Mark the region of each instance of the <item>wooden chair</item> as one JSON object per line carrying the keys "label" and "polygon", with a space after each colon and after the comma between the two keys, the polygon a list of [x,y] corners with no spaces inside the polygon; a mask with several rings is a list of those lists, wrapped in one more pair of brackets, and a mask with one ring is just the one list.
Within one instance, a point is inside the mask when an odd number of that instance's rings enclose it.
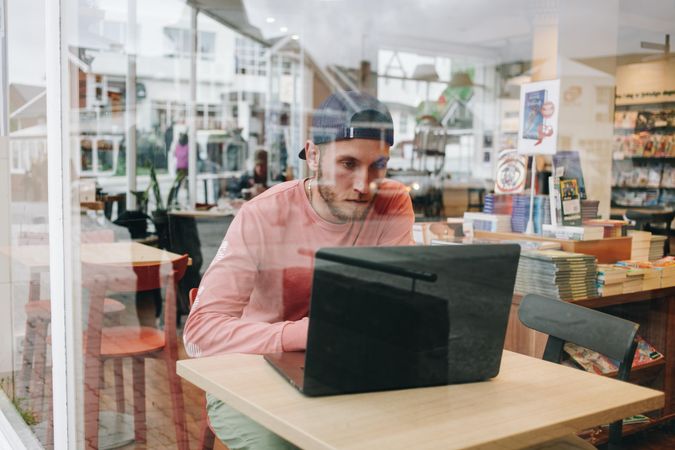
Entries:
{"label": "wooden chair", "polygon": [[[202,412],[200,438],[199,449],[204,450],[213,450],[216,438],[215,433],[211,427],[208,417],[208,413],[207,413],[205,396],[202,396],[202,405],[201,403]],[[192,288],[189,292],[189,298],[190,308],[192,308],[197,296],[198,288]]]}
{"label": "wooden chair", "polygon": [[[175,429],[178,449],[188,450],[188,441],[181,381],[176,372],[176,363],[178,356],[176,326],[176,285],[184,275],[189,257],[185,255],[172,263],[151,264],[139,266],[123,266],[83,264],[83,286],[89,291],[89,307],[87,327],[84,338],[84,373],[85,395],[84,407],[85,427],[85,444],[87,449],[98,449],[99,412],[100,391],[103,377],[103,365],[106,360],[119,360],[132,357],[133,376],[135,441],[139,443],[146,443],[145,390],[145,358],[160,358],[166,363],[173,410],[173,424]],[[164,303],[165,318],[163,331],[154,328],[138,326],[121,326],[103,327],[104,298],[107,292],[141,292],[166,288]]]}
{"label": "wooden chair", "polygon": [[[538,295],[530,294],[522,299],[518,313],[520,321],[526,326],[549,335],[542,359],[560,364],[562,359],[564,343],[570,342],[602,354],[612,359],[620,361],[618,379],[628,381],[637,344],[636,339],[638,324],[592,309]],[[611,424],[609,430],[609,448],[618,447],[621,440],[622,419]]]}
{"label": "wooden chair", "polygon": [[[24,342],[22,356],[21,385],[24,390],[24,396],[28,392],[33,410],[45,412],[43,407],[46,370],[46,360],[48,341],[48,332],[51,319],[51,305],[49,299],[40,299],[40,273],[33,273],[30,280],[29,291],[29,299],[25,306],[26,320]],[[19,234],[18,245],[49,245],[49,236],[46,232],[24,231]],[[104,305],[104,314],[114,323],[119,323],[120,317],[126,308],[124,304],[114,298],[105,298]],[[83,231],[81,235],[82,242],[114,242],[114,233],[110,230],[105,229],[94,231]],[[123,412],[124,398],[122,379],[122,360],[115,361],[114,371],[116,380],[117,404],[119,410]],[[51,408],[47,408],[46,414],[50,414]]]}

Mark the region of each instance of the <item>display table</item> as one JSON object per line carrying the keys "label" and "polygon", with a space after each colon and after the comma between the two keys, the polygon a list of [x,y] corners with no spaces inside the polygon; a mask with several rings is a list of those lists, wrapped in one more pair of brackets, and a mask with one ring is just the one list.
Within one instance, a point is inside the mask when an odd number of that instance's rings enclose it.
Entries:
{"label": "display table", "polygon": [[258,355],[235,354],[181,361],[177,363],[177,374],[303,449],[356,449],[393,448],[409,449],[418,447],[451,449],[464,448],[517,448],[566,436],[572,432],[664,406],[663,393],[506,351],[505,350],[499,376],[487,382],[361,394],[311,398],[303,396]]}
{"label": "display table", "polygon": [[592,255],[596,256],[598,263],[608,263],[612,264],[618,261],[631,259],[631,251],[632,239],[630,236],[620,237],[615,237],[593,240],[572,240],[558,239],[550,237],[543,237],[539,235],[509,232],[493,232],[476,230],[474,234],[476,238],[480,239],[495,240],[545,241],[559,243],[562,251]]}

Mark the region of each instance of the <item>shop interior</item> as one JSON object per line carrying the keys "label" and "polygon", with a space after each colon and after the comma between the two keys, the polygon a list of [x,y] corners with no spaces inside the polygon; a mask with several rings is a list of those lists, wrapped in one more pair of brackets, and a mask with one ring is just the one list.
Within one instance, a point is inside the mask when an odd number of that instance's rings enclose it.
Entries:
{"label": "shop interior", "polygon": [[[541,359],[548,337],[519,317],[527,293],[552,297],[640,324],[631,376],[608,358],[598,359],[581,346],[565,349],[569,365],[664,392],[663,406],[633,414],[622,426],[622,449],[675,447],[675,258],[675,59],[670,42],[675,34],[675,5],[672,1],[636,2],[528,1],[489,2],[310,0],[298,2],[261,0],[71,1],[68,13],[76,24],[67,39],[64,124],[69,241],[85,263],[169,263],[174,269],[176,286],[151,285],[100,298],[103,313],[96,322],[88,307],[73,307],[70,320],[85,343],[112,326],[155,328],[162,344],[143,353],[145,407],[138,411],[137,368],[124,351],[110,355],[78,353],[79,412],[101,417],[93,425],[84,419],[78,432],[87,443],[95,435],[98,448],[226,448],[208,431],[203,390],[176,375],[176,361],[188,358],[180,336],[202,276],[218,252],[226,232],[240,208],[276,184],[308,177],[307,164],[297,156],[310,135],[312,115],[329,94],[354,91],[370,93],[389,108],[395,129],[386,176],[405,185],[416,213],[412,235],[417,246],[517,241],[522,248],[504,349]],[[8,0],[8,82],[7,198],[0,202],[4,218],[0,271],[8,274],[3,293],[10,300],[0,316],[0,349],[3,414],[14,417],[17,432],[37,448],[54,448],[53,360],[50,261],[50,201],[46,74],[51,68],[18,59],[24,51],[45,59],[43,23],[30,19],[28,9]],[[537,136],[554,150],[522,152],[528,119],[525,106],[533,83],[553,81],[546,100],[556,105],[550,116],[536,109],[545,128],[554,115],[553,134]],[[588,443],[605,449],[617,430],[599,423],[574,432]],[[93,287],[83,264],[68,279],[76,305]],[[96,389],[85,387],[89,359],[102,362]],[[541,281],[541,273],[559,273],[571,264],[577,285],[560,276]],[[568,252],[556,259],[533,256],[537,251]],[[147,418],[139,435],[139,413]],[[38,12],[45,1],[30,0]]]}

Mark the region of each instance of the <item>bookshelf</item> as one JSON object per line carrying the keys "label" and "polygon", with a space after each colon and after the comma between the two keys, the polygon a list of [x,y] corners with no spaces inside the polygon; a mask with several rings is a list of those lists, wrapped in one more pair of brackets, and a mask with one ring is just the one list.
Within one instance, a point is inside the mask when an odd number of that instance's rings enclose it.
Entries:
{"label": "bookshelf", "polygon": [[[656,411],[648,411],[643,413],[651,418],[649,423],[624,425],[624,435],[631,434],[668,420],[675,418],[675,287],[658,289],[611,296],[591,298],[575,301],[579,305],[595,309],[633,321],[641,325],[637,333],[650,343],[662,354],[665,358],[644,365],[631,371],[630,382],[661,390],[665,393],[665,404],[663,409]],[[522,296],[514,295],[506,336],[505,349],[521,353],[538,358],[542,356],[547,337],[543,334],[527,328],[518,320],[518,309]],[[607,441],[607,430],[596,429],[579,434],[597,446]]]}
{"label": "bookshelf", "polygon": [[675,102],[661,102],[659,103],[644,103],[625,105],[616,105],[615,110],[612,176],[612,207],[660,207],[672,205],[675,201]]}

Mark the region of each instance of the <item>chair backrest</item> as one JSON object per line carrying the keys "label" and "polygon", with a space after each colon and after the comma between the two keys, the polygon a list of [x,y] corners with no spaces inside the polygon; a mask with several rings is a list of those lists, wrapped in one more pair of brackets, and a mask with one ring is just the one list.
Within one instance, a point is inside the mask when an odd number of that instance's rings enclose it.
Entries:
{"label": "chair backrest", "polygon": [[176,300],[177,284],[185,273],[189,259],[187,254],[171,262],[151,263],[140,265],[95,264],[84,263],[82,271],[82,284],[89,292],[89,307],[87,329],[87,339],[86,354],[92,356],[100,355],[100,346],[103,321],[104,298],[108,292],[140,292],[165,288],[164,309],[164,333],[167,344],[176,342]]}
{"label": "chair backrest", "polygon": [[[636,337],[639,324],[595,310],[559,300],[533,294],[530,294],[523,298],[519,307],[519,319],[526,326],[549,335],[545,349],[543,359],[560,364],[563,354],[563,349],[565,342],[573,343],[620,361],[618,378],[624,381],[628,380],[637,344]],[[609,448],[613,449],[619,446],[622,433],[622,419],[611,424],[609,430]]]}
{"label": "chair backrest", "polygon": [[630,321],[595,310],[570,303],[534,294],[530,294],[523,298],[519,307],[519,317],[521,322],[528,327],[549,335],[543,358],[549,361],[560,363],[563,353],[564,342],[570,342],[602,354],[610,358],[620,361],[619,372],[619,379],[627,380],[636,348],[636,336],[639,325]]}

